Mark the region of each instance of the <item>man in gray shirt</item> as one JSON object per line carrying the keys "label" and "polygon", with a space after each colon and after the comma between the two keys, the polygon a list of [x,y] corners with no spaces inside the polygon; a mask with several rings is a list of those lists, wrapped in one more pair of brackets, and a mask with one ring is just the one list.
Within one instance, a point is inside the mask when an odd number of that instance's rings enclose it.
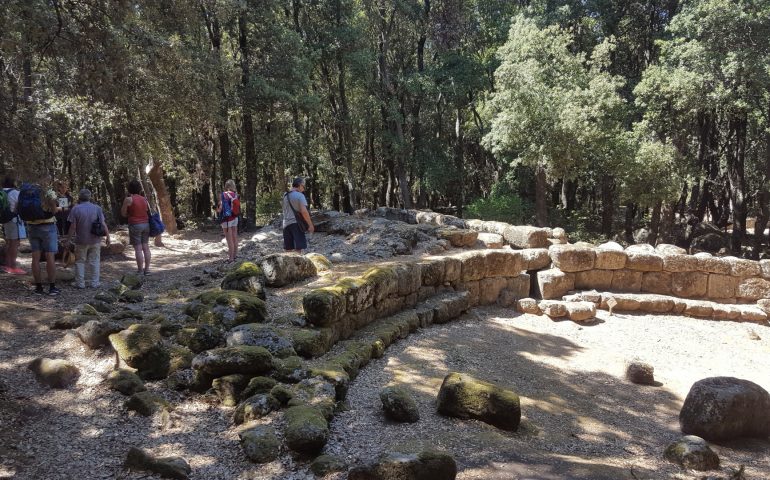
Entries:
{"label": "man in gray shirt", "polygon": [[74,236],[76,259],[76,276],[75,281],[77,288],[85,288],[85,272],[87,268],[90,286],[96,288],[100,285],[100,246],[101,237],[93,233],[94,222],[100,222],[105,236],[106,246],[110,245],[109,231],[106,224],[102,208],[91,202],[91,191],[83,188],[79,193],[79,203],[70,212],[68,218],[70,224],[68,239],[72,242]]}
{"label": "man in gray shirt", "polygon": [[305,186],[305,180],[301,177],[296,177],[292,184],[292,189],[284,195],[282,200],[284,249],[287,251],[294,251],[300,254],[307,246],[306,231],[312,233],[315,229],[308,211],[308,204],[304,194]]}

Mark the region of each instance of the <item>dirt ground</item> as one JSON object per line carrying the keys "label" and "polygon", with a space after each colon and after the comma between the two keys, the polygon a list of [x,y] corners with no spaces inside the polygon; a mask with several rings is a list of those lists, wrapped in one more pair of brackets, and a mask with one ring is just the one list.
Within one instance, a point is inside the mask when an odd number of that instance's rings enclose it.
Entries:
{"label": "dirt ground", "polygon": [[[324,452],[338,454],[352,464],[390,449],[406,451],[429,447],[446,449],[457,458],[461,479],[699,479],[705,475],[682,471],[661,458],[667,444],[679,437],[677,414],[692,382],[707,376],[726,375],[749,379],[770,390],[766,366],[770,351],[770,328],[749,324],[705,321],[673,316],[599,314],[599,321],[589,326],[516,313],[509,309],[479,308],[452,323],[423,330],[393,345],[383,358],[370,363],[353,383],[343,409],[332,422],[332,435]],[[48,329],[52,321],[94,296],[94,290],[80,291],[66,285],[60,297],[34,297],[25,278],[0,274],[0,478],[37,479],[133,479],[157,477],[124,471],[121,466],[129,446],[141,446],[163,455],[182,455],[193,468],[192,479],[312,479],[306,460],[284,453],[280,459],[265,465],[248,463],[238,444],[238,431],[231,423],[232,408],[221,407],[212,396],[172,392],[160,382],[148,383],[148,389],[176,405],[170,416],[141,417],[125,411],[124,397],[101,384],[116,362],[111,351],[89,351],[71,332]],[[144,309],[183,305],[166,294],[173,289],[184,297],[218,284],[205,273],[222,266],[225,255],[220,233],[191,232],[164,240],[168,248],[154,248],[155,274],[146,281]],[[435,414],[435,396],[442,379],[450,371],[461,371],[517,390],[522,398],[523,425],[517,433],[506,433],[479,422],[448,419]],[[713,446],[723,462],[722,477],[744,464],[747,479],[770,479],[770,443],[764,440]],[[420,406],[421,422],[411,425],[393,424],[383,420],[377,391],[388,383],[403,383],[414,391]],[[74,388],[52,391],[39,385],[26,367],[33,357],[66,358],[80,367],[81,376]],[[653,364],[660,387],[640,387],[623,380],[624,364],[634,357]],[[267,292],[270,315],[296,307],[299,294],[322,279]],[[248,258],[280,250],[280,233],[267,230],[244,251]],[[134,268],[131,255],[103,261],[103,284],[108,284]],[[338,240],[319,235],[313,240],[314,250],[331,256]],[[363,268],[361,264],[335,264],[333,276]],[[272,414],[258,421],[281,429],[281,415]],[[328,479],[344,480],[345,474],[331,474]],[[21,266],[29,267],[26,254]]]}

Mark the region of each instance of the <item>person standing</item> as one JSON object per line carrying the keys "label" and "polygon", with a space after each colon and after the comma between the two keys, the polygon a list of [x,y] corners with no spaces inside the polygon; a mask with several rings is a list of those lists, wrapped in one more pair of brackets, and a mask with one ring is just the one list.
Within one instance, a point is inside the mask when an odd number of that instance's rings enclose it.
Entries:
{"label": "person standing", "polygon": [[224,233],[228,248],[229,260],[231,262],[235,260],[237,255],[238,245],[237,232],[238,234],[238,216],[240,212],[240,200],[236,192],[236,186],[234,180],[228,179],[225,184],[217,209],[220,219],[220,223]]}
{"label": "person standing", "polygon": [[147,200],[142,194],[143,189],[141,184],[138,179],[134,179],[129,182],[127,187],[128,195],[124,200],[121,209],[121,215],[128,218],[129,232],[129,242],[134,248],[137,267],[137,274],[150,275],[150,268],[151,254],[149,244],[149,206]]}
{"label": "person standing", "polygon": [[293,251],[300,253],[307,248],[307,240],[305,232],[313,233],[315,229],[308,210],[308,204],[304,194],[305,188],[305,179],[301,177],[296,177],[292,183],[292,189],[284,195],[282,200],[283,220],[283,229],[284,249],[287,251]]}
{"label": "person standing", "polygon": [[100,287],[100,261],[101,237],[104,236],[106,246],[110,245],[109,230],[101,207],[91,202],[92,192],[87,189],[81,189],[78,196],[78,204],[70,212],[68,219],[70,226],[68,234],[69,242],[74,242],[76,259],[76,287],[82,289],[86,287],[87,278],[91,287],[96,288]]}
{"label": "person standing", "polygon": [[17,208],[19,216],[26,222],[29,241],[32,252],[32,270],[35,286],[34,294],[44,294],[40,268],[41,255],[45,255],[47,277],[49,282],[49,295],[54,296],[59,295],[60,291],[56,286],[56,267],[54,258],[58,248],[58,238],[55,214],[60,210],[57,203],[57,194],[50,188],[51,176],[44,174],[39,180],[38,184],[23,184],[19,194]]}
{"label": "person standing", "polygon": [[3,224],[4,237],[6,241],[5,264],[3,270],[7,273],[18,275],[27,273],[22,269],[17,267],[17,261],[18,249],[21,240],[26,238],[26,232],[23,220],[20,219],[17,214],[17,206],[19,194],[14,177],[9,175],[4,178],[3,187],[8,200],[10,212],[14,214],[14,218]]}
{"label": "person standing", "polygon": [[56,222],[58,235],[63,238],[69,230],[69,222],[68,217],[74,203],[73,198],[70,193],[70,189],[67,181],[63,180],[57,180],[54,185],[57,196],[57,203],[60,210],[56,214]]}

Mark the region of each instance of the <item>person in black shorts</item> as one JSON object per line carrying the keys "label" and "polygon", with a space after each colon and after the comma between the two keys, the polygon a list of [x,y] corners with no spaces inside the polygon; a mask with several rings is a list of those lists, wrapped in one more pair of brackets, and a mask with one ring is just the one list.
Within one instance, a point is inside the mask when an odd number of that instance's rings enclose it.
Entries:
{"label": "person in black shorts", "polygon": [[315,229],[309,214],[307,201],[304,194],[305,186],[305,179],[301,177],[296,177],[293,182],[291,190],[284,195],[282,200],[284,249],[287,251],[294,251],[300,254],[303,249],[307,249],[307,240],[305,232],[313,233]]}

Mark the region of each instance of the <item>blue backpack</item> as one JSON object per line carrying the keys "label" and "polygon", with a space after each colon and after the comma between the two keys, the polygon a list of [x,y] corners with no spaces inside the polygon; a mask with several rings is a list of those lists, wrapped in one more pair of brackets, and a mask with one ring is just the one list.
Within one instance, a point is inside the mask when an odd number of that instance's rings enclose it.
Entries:
{"label": "blue backpack", "polygon": [[42,207],[42,199],[43,193],[40,186],[26,183],[21,187],[18,199],[17,210],[19,217],[25,221],[34,221],[46,219],[53,217],[54,213],[46,212]]}

